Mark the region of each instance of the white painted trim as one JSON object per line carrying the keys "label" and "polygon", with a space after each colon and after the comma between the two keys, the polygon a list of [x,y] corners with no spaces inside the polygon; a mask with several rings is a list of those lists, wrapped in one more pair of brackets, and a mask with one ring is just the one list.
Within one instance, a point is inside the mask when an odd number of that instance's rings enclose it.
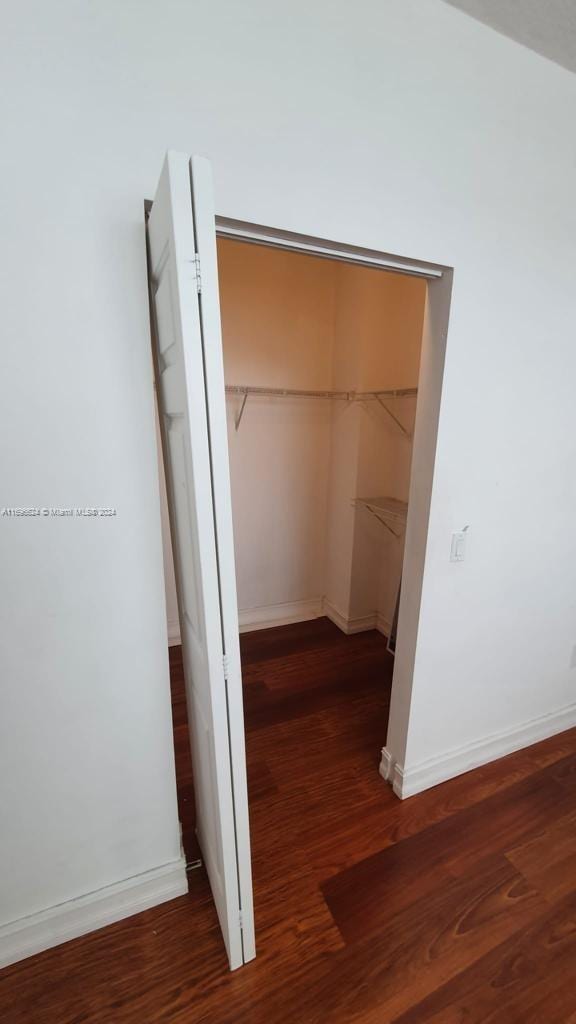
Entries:
{"label": "white painted trim", "polygon": [[241,633],[315,619],[322,615],[322,598],[318,597],[313,599],[277,604],[268,605],[250,609],[239,609],[239,628]]}
{"label": "white painted trim", "polygon": [[421,262],[416,263],[403,258],[353,245],[349,245],[292,232],[218,216],[216,216],[216,232],[218,236],[295,252],[302,252],[322,258],[342,261],[433,280],[443,277],[443,268],[438,265]]}
{"label": "white painted trim", "polygon": [[376,628],[376,613],[371,613],[370,615],[356,618],[349,618],[327,599],[323,599],[323,613],[343,632],[348,635]]}
{"label": "white painted trim", "polygon": [[[326,615],[347,635],[371,629],[376,629],[385,636],[389,637],[390,623],[380,612],[361,618],[348,620],[324,597],[310,600],[264,606],[239,611],[239,629],[241,633],[304,621],[308,621]],[[168,645],[173,646],[181,644],[179,624],[177,621],[168,621]]]}
{"label": "white painted trim", "polygon": [[179,645],[181,642],[180,626],[178,620],[169,621],[168,622],[168,645],[171,646]]}
{"label": "white painted trim", "polygon": [[386,782],[391,782],[395,766],[393,758],[390,752],[385,746],[381,753],[381,759],[379,767],[379,773]]}
{"label": "white painted trim", "polygon": [[383,749],[379,773],[392,784],[394,792],[401,799],[405,799],[450,779],[576,726],[576,703],[554,712],[531,720],[514,728],[468,744],[408,769],[398,765],[392,765],[392,759],[387,747]]}
{"label": "white painted trim", "polygon": [[347,635],[351,635],[365,631],[376,629],[387,637],[390,627],[388,622],[380,612],[373,612],[368,615],[354,618],[348,618],[327,599],[325,597],[322,603],[322,613],[325,615]]}
{"label": "white painted trim", "polygon": [[45,950],[187,893],[188,889],[185,858],[176,861],[34,914],[0,926],[0,968],[4,967]]}
{"label": "white painted trim", "polygon": [[391,627],[391,623],[384,617],[382,613],[378,612],[376,619],[376,629],[388,639],[390,634]]}

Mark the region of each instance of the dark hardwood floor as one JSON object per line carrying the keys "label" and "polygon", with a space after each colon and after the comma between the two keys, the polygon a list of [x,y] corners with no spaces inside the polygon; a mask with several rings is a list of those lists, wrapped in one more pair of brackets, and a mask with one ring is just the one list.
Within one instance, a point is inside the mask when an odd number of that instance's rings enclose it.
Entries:
{"label": "dark hardwood floor", "polygon": [[[22,962],[0,973],[0,1019],[6,1024],[338,1024],[576,1024],[576,730],[572,730],[400,803],[377,774],[379,750],[385,739],[392,666],[383,638],[375,631],[345,638],[327,619],[242,636],[258,959],[232,975],[228,970],[204,870],[191,871],[189,895]],[[180,810],[188,858],[196,857],[192,784],[180,652],[170,651]]]}

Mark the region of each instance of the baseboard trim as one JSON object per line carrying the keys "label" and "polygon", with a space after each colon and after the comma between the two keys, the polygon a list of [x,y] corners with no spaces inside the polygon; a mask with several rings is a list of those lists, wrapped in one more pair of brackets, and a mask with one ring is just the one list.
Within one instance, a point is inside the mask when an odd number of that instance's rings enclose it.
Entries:
{"label": "baseboard trim", "polygon": [[185,858],[181,857],[176,861],[34,914],[0,926],[0,969],[47,949],[85,934],[182,895],[188,891]]}
{"label": "baseboard trim", "polygon": [[[342,631],[348,635],[372,629],[376,629],[385,636],[389,637],[390,623],[379,612],[355,619],[348,619],[323,597],[310,600],[272,605],[239,611],[239,632],[241,633],[280,626],[314,619],[324,615],[331,619]],[[168,622],[168,647],[179,645],[181,641],[179,622]]]}
{"label": "baseboard trim", "polygon": [[370,615],[354,618],[350,618],[345,615],[335,606],[328,599],[324,598],[323,603],[323,612],[344,634],[349,635],[376,628],[377,614],[372,612]]}
{"label": "baseboard trim", "polygon": [[240,633],[269,628],[315,619],[322,615],[322,598],[315,598],[301,601],[268,605],[250,609],[243,609],[239,611],[239,629]]}
{"label": "baseboard trim", "polygon": [[393,778],[395,763],[391,754],[385,746],[381,753],[381,759],[379,767],[379,773],[386,782],[393,784]]}
{"label": "baseboard trim", "polygon": [[391,753],[384,747],[380,766],[380,774],[391,784],[396,795],[401,799],[406,799],[455,777],[565,731],[576,726],[576,703],[534,719],[514,728],[471,743],[424,762],[409,769],[394,763]]}
{"label": "baseboard trim", "polygon": [[352,635],[361,632],[376,629],[388,637],[390,626],[387,620],[378,612],[373,612],[368,615],[354,618],[348,618],[328,600],[324,597],[322,605],[323,614],[325,615],[347,635]]}
{"label": "baseboard trim", "polygon": [[375,628],[388,639],[390,635],[391,627],[391,623],[379,612],[376,618],[376,624]]}

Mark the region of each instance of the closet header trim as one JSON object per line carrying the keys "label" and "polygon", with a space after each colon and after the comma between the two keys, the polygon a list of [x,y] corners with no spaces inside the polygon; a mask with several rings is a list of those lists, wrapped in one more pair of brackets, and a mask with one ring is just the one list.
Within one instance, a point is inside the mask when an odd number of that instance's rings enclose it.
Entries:
{"label": "closet header trim", "polygon": [[294,233],[217,216],[216,221],[216,234],[220,237],[307,254],[321,258],[335,260],[433,280],[442,279],[443,269],[436,265],[424,262],[417,263],[377,251]]}

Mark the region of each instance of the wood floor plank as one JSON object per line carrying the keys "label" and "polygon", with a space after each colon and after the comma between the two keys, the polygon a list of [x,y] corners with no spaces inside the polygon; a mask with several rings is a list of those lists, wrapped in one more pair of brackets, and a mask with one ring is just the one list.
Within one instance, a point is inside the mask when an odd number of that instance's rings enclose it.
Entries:
{"label": "wood floor plank", "polygon": [[[382,635],[373,631],[347,638],[327,619],[247,634],[241,637],[258,958],[241,970],[230,974],[204,869],[190,872],[190,894],[0,971],[0,1020],[6,1024],[350,1024],[521,1022],[525,1024],[576,1024],[575,933],[576,729],[400,803],[378,775],[379,750],[385,739],[393,663]],[[171,647],[170,656],[179,809],[187,858],[193,861],[199,853],[194,833],[194,802],[181,651]]]}
{"label": "wood floor plank", "polygon": [[[302,975],[286,996],[286,1020],[304,1021],[308,1024],[323,1024],[327,1021],[369,1024],[390,1021],[473,963],[508,936],[515,934],[547,910],[545,901],[512,867],[502,856],[484,863],[478,874],[452,880],[389,920],[385,928],[335,953],[326,964],[303,966]],[[253,1007],[257,1020],[264,1016],[262,1003],[258,1000]],[[222,1024],[233,1024],[233,1012],[222,1017]]]}
{"label": "wood floor plank", "polygon": [[523,842],[506,852],[506,856],[531,884],[535,885],[546,897],[549,902],[555,902],[571,894],[576,887],[576,811],[550,822],[544,830],[525,838]]}
{"label": "wood floor plank", "polygon": [[348,639],[326,616],[312,620],[291,624],[283,627],[244,632],[240,637],[240,644],[243,669],[245,672],[253,664],[272,659],[285,658],[294,653],[301,657],[314,648],[325,646],[334,649],[346,650],[348,646]]}
{"label": "wood floor plank", "polygon": [[481,803],[459,812],[387,848],[324,882],[322,889],[328,905],[344,936],[350,940],[385,927],[388,916],[447,882],[453,875],[464,874],[485,857],[495,852],[503,852],[507,846],[543,828],[554,813],[559,813],[573,804],[573,797],[561,788],[554,777],[555,766],[551,766],[495,795]]}
{"label": "wood floor plank", "polygon": [[550,909],[527,928],[520,931],[397,1018],[393,1024],[506,1024],[565,1024],[576,1015],[576,894],[572,893],[558,908]]}
{"label": "wood floor plank", "polygon": [[249,800],[252,804],[257,800],[263,799],[265,797],[277,793],[278,788],[273,775],[265,761],[255,761],[251,760],[248,764],[247,768]]}

